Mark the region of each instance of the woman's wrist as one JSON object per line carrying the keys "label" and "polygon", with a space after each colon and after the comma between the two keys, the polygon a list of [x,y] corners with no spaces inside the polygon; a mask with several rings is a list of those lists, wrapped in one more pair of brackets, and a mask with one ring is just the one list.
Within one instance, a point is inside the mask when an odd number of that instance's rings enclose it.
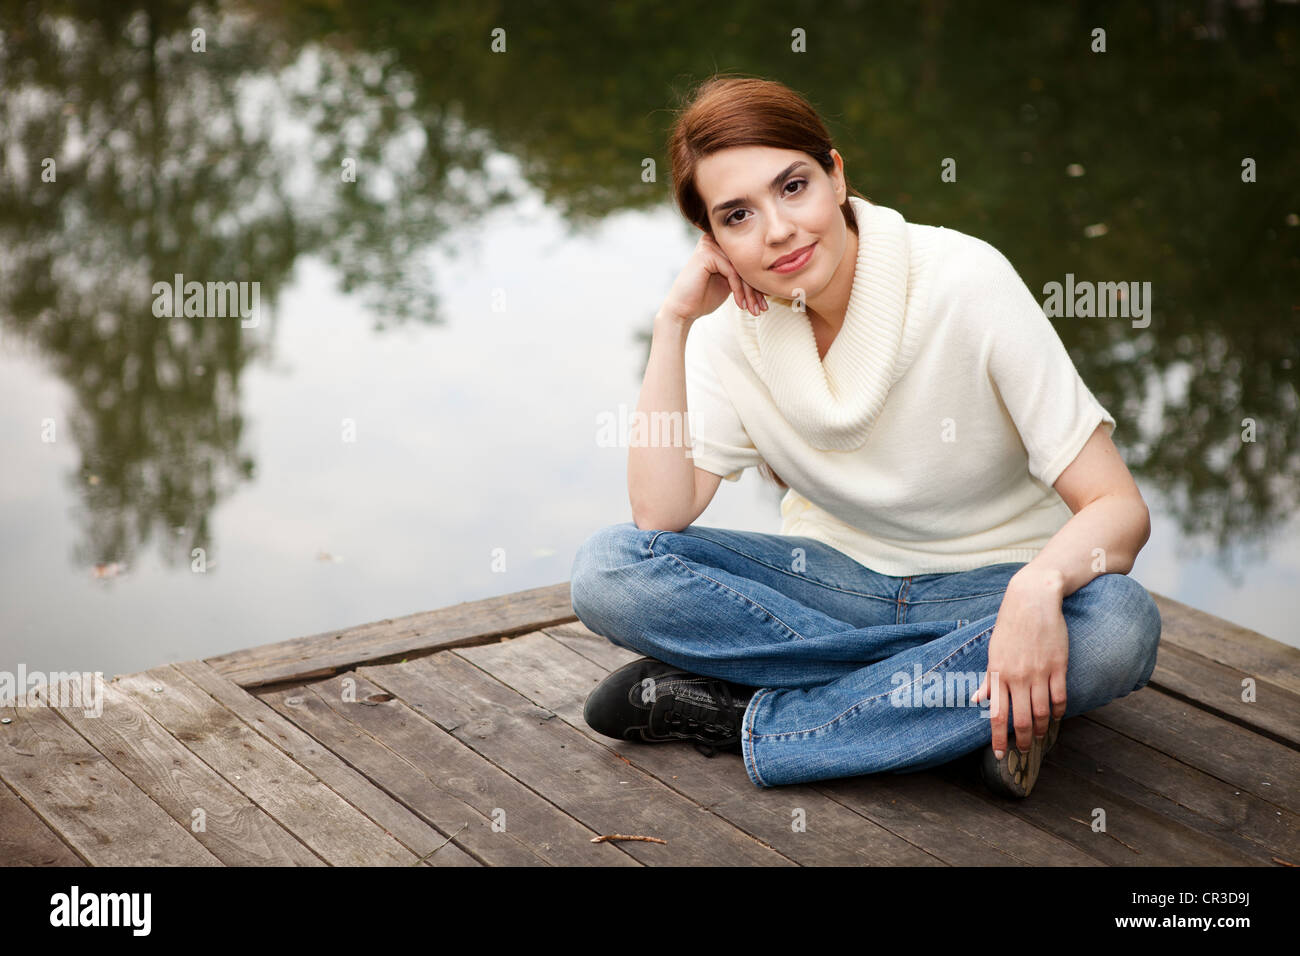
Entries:
{"label": "woman's wrist", "polygon": [[1014,574],[1008,583],[1007,595],[1014,594],[1018,597],[1042,600],[1052,600],[1059,604],[1063,600],[1065,583],[1064,574],[1057,568],[1043,568],[1035,567],[1031,564],[1027,564]]}
{"label": "woman's wrist", "polygon": [[684,329],[688,327],[693,320],[681,316],[675,313],[666,307],[662,307],[655,313],[653,325],[657,328],[661,326],[667,326],[674,329]]}

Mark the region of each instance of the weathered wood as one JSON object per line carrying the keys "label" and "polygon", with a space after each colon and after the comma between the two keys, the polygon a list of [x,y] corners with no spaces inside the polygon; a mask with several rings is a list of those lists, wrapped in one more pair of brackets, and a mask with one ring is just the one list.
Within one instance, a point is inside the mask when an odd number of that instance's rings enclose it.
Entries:
{"label": "weathered wood", "polygon": [[[457,843],[489,865],[639,865],[631,856],[592,844],[589,839],[599,834],[580,824],[456,739],[396,696],[381,693],[379,688],[360,675],[348,673],[295,689],[269,692],[262,697],[275,709],[329,747],[389,793],[443,831],[458,832]],[[496,808],[504,810],[507,827],[492,830]],[[354,702],[343,701],[344,681],[353,682]]]}
{"label": "weathered wood", "polygon": [[[906,800],[916,814],[928,814],[940,821],[935,848],[941,854],[956,825],[971,836],[956,849],[966,855],[962,862],[977,864],[1011,857],[1026,863],[1059,865],[1068,857],[1079,863],[1082,854],[1095,866],[1099,860],[1115,865],[1175,863],[1180,859],[1200,859],[1208,865],[1221,864],[1243,865],[1250,858],[1239,849],[1213,842],[1202,846],[1198,834],[1175,821],[1163,819],[1143,807],[1125,801],[1125,825],[1137,818],[1140,822],[1134,833],[1126,826],[1126,843],[1093,840],[1091,828],[1073,823],[1080,794],[1090,794],[1097,804],[1103,793],[1087,779],[1057,779],[1050,784],[1045,773],[1034,792],[1032,812],[1024,812],[1020,801],[1002,801],[986,790],[970,772],[970,761],[962,759],[932,773],[871,775],[872,789]],[[595,635],[581,646],[591,656],[609,655],[600,643],[622,656],[630,654]],[[582,625],[574,624],[550,630],[562,632],[567,640],[579,642]],[[1040,830],[1052,833],[1078,851],[1073,853],[1050,841],[1044,846]],[[1008,830],[1019,826],[1031,836],[1028,843],[1018,837],[1008,838]],[[861,798],[867,788],[855,783],[854,798]],[[954,794],[951,784],[959,782],[967,794]],[[830,790],[842,785],[837,780],[820,785]],[[1108,793],[1105,805],[1113,805],[1118,798]],[[480,655],[500,644],[472,650]],[[1177,855],[1180,845],[1190,849],[1183,857]],[[517,638],[505,643],[518,644],[528,638]],[[1019,819],[1009,824],[1006,814]]]}
{"label": "weathered wood", "polygon": [[1249,675],[1263,677],[1271,682],[1296,694],[1300,694],[1300,649],[1151,591],[1162,617],[1162,644],[1169,643]]}
{"label": "weathered wood", "polygon": [[47,824],[18,797],[4,782],[0,779],[0,866],[85,866],[85,862],[72,851]]}
{"label": "weathered wood", "polygon": [[1300,754],[1285,746],[1190,704],[1148,687],[1141,691],[1117,699],[1086,715],[1092,720],[1256,796],[1280,809],[1296,812],[1300,807]]}
{"label": "weathered wood", "polygon": [[[497,643],[453,651],[535,703],[558,714],[565,722],[599,744],[792,859],[806,865],[941,865],[941,861],[808,787],[759,789],[748,780],[738,755],[723,753],[708,760],[687,744],[661,745],[612,740],[593,731],[581,717],[587,695],[609,672],[541,631]],[[801,811],[805,829],[795,829],[796,810]]]}
{"label": "weathered wood", "polygon": [[220,861],[49,707],[0,707],[0,717],[11,717],[12,723],[0,725],[0,777],[87,862],[94,866],[220,866]]}
{"label": "weathered wood", "polygon": [[667,787],[660,781],[627,764],[559,719],[554,712],[538,707],[454,654],[443,653],[404,664],[362,668],[361,674],[433,719],[436,723],[597,833],[627,833],[662,837],[667,845],[637,842],[621,843],[621,849],[644,863],[662,865],[792,864],[790,860]]}
{"label": "weathered wood", "polygon": [[[1296,749],[1300,749],[1300,696],[1259,674],[1248,674],[1173,644],[1162,641],[1158,653],[1157,665],[1149,685],[1196,703],[1201,709],[1210,711]],[[1245,678],[1254,680],[1255,701],[1242,701]]]}
{"label": "weathered wood", "polygon": [[410,865],[418,859],[412,852],[174,668],[160,667],[140,674],[117,678],[118,686],[189,749],[331,865]]}
{"label": "weathered wood", "polygon": [[[63,708],[58,713],[80,734],[225,865],[266,865],[323,866],[325,862],[173,737],[113,683],[104,683],[102,714],[89,717],[76,708]],[[202,809],[202,827],[196,831],[194,812]]]}
{"label": "weathered wood", "polygon": [[[1254,863],[1267,863],[1274,854],[1286,859],[1295,855],[1295,815],[1246,792],[1237,791],[1213,777],[1090,721],[1071,719],[1066,727],[1084,723],[1121,745],[1127,744],[1143,752],[1139,757],[1129,752],[1126,765],[1145,779],[1150,789],[1118,775],[1097,783],[1101,791],[1109,791],[1126,802],[1134,802],[1185,828],[1164,832],[1141,830],[1142,840],[1155,837],[1160,841],[1155,848],[1128,840],[1136,851],[1127,851],[1119,844],[1112,845],[1108,862],[1121,862],[1125,852],[1145,853],[1144,863],[1150,863],[1156,853],[1173,862],[1192,859],[1202,848],[1189,831],[1207,834],[1214,839],[1208,846],[1214,860],[1232,859],[1234,865],[1242,865],[1242,855]],[[1225,708],[1235,706],[1243,718],[1239,722],[1267,726],[1281,733],[1293,733],[1299,722],[1292,715],[1294,695],[1271,682],[1261,681],[1257,692],[1268,709],[1244,710],[1261,704],[1244,704],[1239,699],[1241,673],[1170,642],[1162,642],[1153,688],[1159,678],[1212,704],[1219,685],[1236,691],[1231,700],[1220,702]],[[617,647],[577,623],[546,630],[590,660],[603,661],[610,668],[640,655]],[[1066,743],[1047,761],[1053,766],[1065,764],[1086,779],[1099,768],[1095,765],[1085,769],[1089,756],[1069,749]],[[1160,779],[1150,779],[1164,766],[1175,768],[1166,776],[1177,778],[1176,790],[1182,800],[1194,800],[1198,808],[1212,814],[1208,817],[1164,797]],[[1041,811],[1053,788],[1041,782],[1031,803]],[[1001,802],[975,785],[972,792],[1012,810],[1018,802]],[[1215,816],[1215,800],[1221,800],[1237,801],[1228,817],[1228,808],[1219,807]],[[1193,846],[1195,853],[1179,855],[1179,845]],[[1250,836],[1234,832],[1233,825],[1249,829]],[[942,774],[953,780],[955,771],[950,766]],[[1084,850],[1096,847],[1085,839],[1079,844]],[[1072,736],[1069,731],[1063,733],[1063,741]]]}
{"label": "weathered wood", "polygon": [[381,663],[449,648],[491,642],[505,635],[529,632],[545,625],[574,620],[569,582],[557,584],[352,627],[241,650],[205,659],[221,675],[245,688],[292,681],[298,683],[351,669],[362,663]]}
{"label": "weathered wood", "polygon": [[[916,774],[876,774],[806,785],[799,788],[846,807],[868,823],[888,832],[929,855],[953,865],[1099,865],[1098,861],[1065,842],[1045,834],[1005,813],[1001,808],[988,806],[922,773]],[[580,622],[549,629],[544,632],[607,671],[639,656],[616,646],[585,628]],[[741,764],[739,773],[751,796],[773,794],[779,801],[792,787],[754,788]],[[647,745],[621,751],[636,761]],[[494,645],[473,649],[477,655],[489,651]],[[526,638],[515,638],[503,644],[518,644]],[[549,670],[545,678],[555,679]],[[581,720],[580,708],[574,715]]]}
{"label": "weathered wood", "polygon": [[473,867],[481,864],[448,838],[452,833],[443,833],[419,819],[405,806],[383,791],[326,745],[281,716],[265,703],[220,675],[202,661],[174,663],[174,668],[228,709],[254,730],[380,826],[424,861],[423,865],[439,867]]}
{"label": "weathered wood", "polygon": [[635,652],[615,645],[605,638],[594,633],[579,621],[548,627],[541,630],[555,640],[591,662],[605,672],[611,671],[643,656]]}
{"label": "weathered wood", "polygon": [[[735,753],[705,759],[689,746],[611,741],[581,719],[586,697],[607,672],[639,656],[589,632],[573,615],[566,583],[159,668],[108,684],[102,717],[46,707],[0,708],[14,722],[0,727],[0,863],[44,865],[413,864],[440,866],[733,864],[804,865],[1271,865],[1300,858],[1300,650],[1154,593],[1162,614],[1162,646],[1149,687],[1068,722],[1030,800],[1003,800],[982,787],[970,756],[928,772],[851,777],[788,787],[754,788]],[[669,843],[590,843],[591,836],[613,832],[658,836]],[[205,808],[207,831],[190,833],[190,810]],[[340,688],[347,678],[355,683],[363,703],[345,702]],[[1107,832],[1092,832],[1092,810],[1106,809]],[[1240,700],[1245,677],[1255,679],[1256,702]],[[490,826],[499,807],[506,811],[506,830]],[[807,830],[790,826],[802,809]]]}
{"label": "weathered wood", "polygon": [[[1121,794],[1112,787],[1100,785],[1096,777],[1076,772],[1060,760],[1049,765],[1040,775],[1029,800],[1005,799],[988,791],[974,775],[960,772],[952,765],[936,769],[938,775],[966,791],[974,798],[1002,806],[1007,812],[1070,843],[1111,866],[1240,866],[1258,864],[1260,859]],[[1097,810],[1104,811],[1105,830],[1091,829]],[[1063,723],[1061,740],[1067,739],[1069,725],[1085,718],[1077,717]]]}
{"label": "weathered wood", "polygon": [[1279,808],[1104,726],[1086,717],[1068,720],[1069,728],[1047,758],[1045,773],[1054,773],[1057,766],[1062,766],[1095,780],[1097,784],[1232,845],[1266,863],[1275,856],[1300,862],[1300,815]]}

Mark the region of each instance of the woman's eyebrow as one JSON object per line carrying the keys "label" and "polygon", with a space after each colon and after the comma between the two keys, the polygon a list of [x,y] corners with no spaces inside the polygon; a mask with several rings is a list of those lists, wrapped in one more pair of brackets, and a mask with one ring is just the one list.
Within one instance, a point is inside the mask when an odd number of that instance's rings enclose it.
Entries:
{"label": "woman's eyebrow", "polygon": [[[769,184],[769,189],[776,190],[789,175],[801,166],[806,164],[806,160],[798,160],[779,173]],[[715,215],[720,212],[744,204],[749,197],[743,197],[719,203],[712,208],[711,214]]]}

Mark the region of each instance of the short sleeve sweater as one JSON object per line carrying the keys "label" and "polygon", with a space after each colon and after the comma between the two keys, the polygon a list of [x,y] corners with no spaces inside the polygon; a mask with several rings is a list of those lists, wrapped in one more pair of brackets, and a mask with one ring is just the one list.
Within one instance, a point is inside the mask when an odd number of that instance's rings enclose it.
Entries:
{"label": "short sleeve sweater", "polygon": [[688,423],[695,466],[735,482],[745,468],[765,462],[790,486],[781,504],[781,534],[809,537],[827,543],[874,571],[895,576],[960,571],[996,563],[1030,561],[1072,514],[1052,486],[1101,423],[1113,434],[1115,421],[1084,384],[1048,317],[1009,261],[992,244],[952,229],[907,223],[897,211],[850,196],[860,231],[856,267],[845,320],[824,359],[820,358],[810,321],[788,298],[768,297],[769,309],[755,317],[728,298],[720,308],[692,323],[685,350]]}

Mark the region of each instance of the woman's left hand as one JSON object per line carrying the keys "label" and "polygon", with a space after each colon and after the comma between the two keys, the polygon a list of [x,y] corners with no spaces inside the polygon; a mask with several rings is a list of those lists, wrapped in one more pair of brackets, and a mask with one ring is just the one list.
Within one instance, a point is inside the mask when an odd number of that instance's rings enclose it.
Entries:
{"label": "woman's left hand", "polygon": [[[1050,717],[1063,717],[1066,709],[1066,673],[1069,644],[1067,628],[1062,609],[1063,581],[1060,573],[1032,573],[1013,577],[1004,596],[989,644],[987,672],[984,681],[971,699],[972,704],[989,699],[993,749],[1002,755],[1007,750],[1007,723],[1008,699],[1019,750],[1026,753],[1032,745],[1032,738],[1045,736]],[[996,691],[991,693],[990,684],[996,676]]]}

